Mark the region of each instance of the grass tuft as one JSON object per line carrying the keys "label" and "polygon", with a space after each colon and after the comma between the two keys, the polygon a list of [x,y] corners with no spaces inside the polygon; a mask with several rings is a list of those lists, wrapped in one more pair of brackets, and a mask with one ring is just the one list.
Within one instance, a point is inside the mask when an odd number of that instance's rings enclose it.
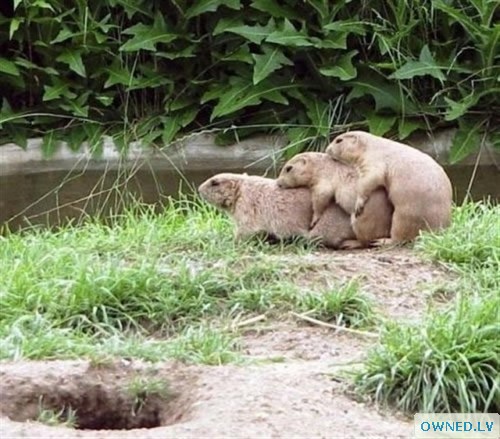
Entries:
{"label": "grass tuft", "polygon": [[439,234],[423,234],[415,245],[419,251],[454,268],[460,275],[455,301],[445,311],[431,310],[423,324],[418,326],[402,323],[386,324],[379,345],[370,351],[362,369],[355,374],[355,386],[358,392],[370,395],[380,404],[394,406],[409,413],[422,412],[500,412],[500,303],[499,271],[500,247],[500,207],[489,203],[468,203],[455,209],[452,227]]}
{"label": "grass tuft", "polygon": [[63,408],[59,411],[57,411],[40,407],[39,413],[36,421],[44,424],[49,426],[53,426],[71,428],[75,428],[77,425],[77,420],[76,411],[70,408]]}
{"label": "grass tuft", "polygon": [[313,292],[311,291],[298,297],[297,305],[300,312],[306,312],[309,316],[326,322],[331,321],[338,325],[354,327],[364,327],[373,323],[374,319],[373,307],[370,301],[359,289],[359,284],[355,281],[350,281],[336,289],[332,289],[323,293]]}
{"label": "grass tuft", "polygon": [[240,347],[237,339],[232,335],[228,333],[210,328],[198,327],[190,327],[179,337],[172,342],[170,356],[174,358],[192,363],[199,363],[209,365],[220,365],[232,362],[238,362],[241,358],[239,353]]}
{"label": "grass tuft", "polygon": [[131,396],[134,401],[132,413],[134,416],[141,411],[149,398],[154,397],[164,400],[167,400],[171,395],[171,391],[168,383],[163,379],[150,377],[136,376],[127,384],[126,389],[127,394]]}
{"label": "grass tuft", "polygon": [[454,264],[465,269],[476,269],[486,265],[496,265],[500,270],[500,206],[488,201],[475,203],[468,202],[454,208],[452,224],[449,228],[437,234],[425,233],[416,242],[416,249],[434,260]]}
{"label": "grass tuft", "polygon": [[432,314],[422,327],[417,326],[391,325],[387,328],[378,346],[370,353],[362,371],[356,376],[355,383],[360,393],[373,395],[377,402],[384,405],[392,405],[408,413],[425,412],[495,412],[500,410],[500,382],[498,374],[500,367],[500,330],[498,302],[482,300],[476,297],[461,300],[453,308],[442,314]]}

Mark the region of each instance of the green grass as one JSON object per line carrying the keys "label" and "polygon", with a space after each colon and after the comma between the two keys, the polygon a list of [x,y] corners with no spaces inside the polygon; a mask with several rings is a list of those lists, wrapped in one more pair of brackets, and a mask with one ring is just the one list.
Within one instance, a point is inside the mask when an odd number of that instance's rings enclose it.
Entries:
{"label": "green grass", "polygon": [[458,273],[459,278],[456,284],[455,298],[446,310],[431,310],[423,323],[418,325],[396,324],[386,324],[379,344],[369,352],[363,368],[355,374],[355,385],[359,393],[372,396],[381,405],[391,405],[408,413],[423,412],[494,412],[500,411],[500,253],[500,206],[489,203],[468,203],[454,209],[453,225],[441,234],[425,234],[416,242],[416,249],[425,256],[446,264]]}
{"label": "green grass", "polygon": [[305,271],[299,256],[312,248],[302,242],[271,246],[257,240],[240,243],[234,241],[230,219],[204,204],[183,198],[171,203],[160,215],[151,208],[138,205],[104,222],[93,218],[78,226],[69,225],[55,230],[33,229],[18,233],[6,233],[0,240],[0,358],[95,358],[112,355],[158,360],[167,357],[209,364],[220,364],[241,359],[237,332],[229,329],[231,320],[238,316],[264,313],[282,317],[287,311],[310,312],[317,318],[354,326],[364,325],[372,318],[371,307],[356,284],[339,285],[328,291],[296,287],[295,279]]}
{"label": "green grass", "polygon": [[137,376],[132,379],[126,386],[126,392],[134,401],[132,413],[134,415],[138,414],[144,406],[150,397],[156,397],[163,400],[168,400],[171,395],[171,391],[168,382],[160,378]]}
{"label": "green grass", "polygon": [[453,221],[450,227],[437,235],[431,234],[425,234],[416,242],[416,249],[434,260],[453,264],[457,268],[468,269],[479,269],[489,265],[493,269],[493,265],[500,266],[500,205],[496,205],[490,202],[482,202],[480,203],[468,203],[455,207],[453,214]]}
{"label": "green grass", "polygon": [[352,327],[363,327],[371,325],[374,323],[373,307],[371,303],[364,295],[360,293],[359,284],[355,281],[350,281],[344,285],[339,289],[334,289],[324,292],[309,291],[305,294],[299,296],[297,304],[300,311],[305,312],[311,317],[324,321],[332,321],[338,325],[344,325]]}
{"label": "green grass", "polygon": [[36,420],[41,423],[45,424],[49,426],[54,426],[70,428],[75,428],[77,424],[77,420],[76,411],[70,408],[63,408],[57,412],[53,410],[49,409],[45,409],[40,405],[38,416]]}
{"label": "green grass", "polygon": [[[237,327],[231,323],[263,314],[274,320],[287,318],[291,311],[326,322],[353,327],[372,327],[380,322],[356,280],[324,287],[311,282],[311,274],[303,258],[313,247],[302,242],[270,246],[259,240],[235,243],[230,220],[204,204],[184,198],[170,204],[161,214],[139,205],[105,222],[93,218],[78,226],[66,226],[56,230],[31,229],[20,233],[6,233],[0,241],[0,359],[23,359],[89,358],[95,365],[115,357],[140,358],[154,362],[174,358],[187,362],[215,365],[245,361]],[[423,234],[415,243],[415,251],[455,272],[458,278],[446,285],[449,301],[446,308],[431,307],[422,322],[415,324],[388,322],[382,323],[380,340],[370,351],[362,367],[354,373],[355,388],[380,404],[393,406],[408,413],[419,411],[446,412],[500,411],[500,341],[500,207],[487,202],[466,204],[455,208],[452,226],[439,234]]]}

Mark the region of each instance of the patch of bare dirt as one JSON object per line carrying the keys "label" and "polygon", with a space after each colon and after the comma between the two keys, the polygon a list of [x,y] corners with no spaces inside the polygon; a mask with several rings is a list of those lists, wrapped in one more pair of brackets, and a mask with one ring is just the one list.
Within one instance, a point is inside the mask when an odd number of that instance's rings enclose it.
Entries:
{"label": "patch of bare dirt", "polygon": [[396,319],[415,320],[419,319],[425,310],[429,299],[429,292],[433,287],[449,282],[455,277],[451,272],[441,265],[424,260],[410,248],[382,248],[343,252],[332,252],[324,251],[314,252],[300,258],[300,262],[307,269],[301,277],[301,284],[306,285],[319,285],[325,288],[332,286],[334,282],[358,279],[363,290],[373,301],[378,312],[388,317]]}
{"label": "patch of bare dirt", "polygon": [[[39,437],[48,438],[161,438],[170,437],[183,438],[216,437],[235,438],[266,437],[275,438],[294,437],[315,438],[348,437],[408,437],[413,427],[409,421],[390,414],[381,414],[372,406],[357,402],[345,394],[345,384],[340,380],[332,379],[332,372],[336,366],[359,360],[365,347],[363,342],[350,335],[334,334],[321,328],[282,328],[259,335],[244,336],[245,349],[250,356],[263,360],[283,355],[282,362],[259,361],[239,366],[233,365],[214,367],[188,366],[170,363],[155,366],[158,376],[165,377],[173,388],[178,390],[178,399],[168,401],[163,413],[169,414],[160,427],[136,430],[80,430],[58,427],[51,427],[35,422],[18,422],[30,411],[25,408],[27,393],[31,402],[38,392],[64,387],[67,382],[89,382],[96,378],[96,371],[86,362],[31,362],[9,363],[0,365],[2,399],[0,424],[3,438]],[[129,367],[117,364],[99,369],[100,385],[115,388],[123,377],[144,369],[144,365],[132,363]],[[116,402],[105,400],[92,401],[92,394],[83,395],[88,387],[72,387],[73,398],[85,398],[96,414],[107,410],[104,405],[120,406]],[[121,417],[132,416],[131,408],[121,404]],[[114,382],[118,369],[121,378]]]}
{"label": "patch of bare dirt", "polygon": [[[341,369],[350,369],[360,363],[368,348],[377,342],[356,335],[289,320],[281,322],[266,321],[244,328],[243,351],[250,360],[247,364],[212,367],[187,365],[169,362],[152,366],[137,362],[118,362],[112,365],[94,366],[85,361],[13,362],[0,363],[0,426],[2,438],[100,438],[104,439],[133,438],[163,439],[168,437],[183,438],[300,438],[411,437],[413,429],[412,421],[394,413],[382,413],[374,406],[351,397],[346,390],[346,383],[337,372]],[[442,267],[423,261],[408,248],[351,252],[317,252],[304,256],[283,256],[304,267],[299,280],[300,285],[327,287],[338,281],[359,277],[363,290],[371,296],[380,312],[395,318],[420,318],[426,306],[428,285],[445,282],[453,277]],[[89,417],[119,419],[124,430],[97,430],[50,427],[28,419],[35,419],[40,395],[56,409],[60,403],[75,404]],[[172,393],[161,401],[153,397],[151,406],[144,406],[148,419],[154,419],[157,426],[140,423],[140,408],[124,396],[130,379],[139,376],[154,377],[167,383]],[[103,422],[100,427],[110,428],[109,423]]]}

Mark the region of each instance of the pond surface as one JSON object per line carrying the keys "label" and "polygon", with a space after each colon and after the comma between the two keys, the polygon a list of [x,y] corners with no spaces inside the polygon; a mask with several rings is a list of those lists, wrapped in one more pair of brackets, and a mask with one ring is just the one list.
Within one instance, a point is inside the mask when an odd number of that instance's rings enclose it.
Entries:
{"label": "pond surface", "polygon": [[[160,206],[169,195],[176,196],[180,189],[191,194],[199,184],[219,171],[191,171],[182,177],[177,173],[169,171],[153,172],[149,169],[136,171],[133,174],[119,171],[89,171],[70,174],[66,171],[23,175],[13,175],[0,177],[0,224],[7,222],[14,230],[27,224],[26,217],[31,224],[57,225],[71,218],[80,218],[89,214],[101,213],[105,216],[121,207],[134,198]],[[483,165],[478,168],[471,187],[472,199],[478,200],[489,196],[500,202],[500,171],[495,165]],[[453,184],[455,200],[459,203],[464,199],[474,170],[473,166],[452,166],[445,168]],[[235,169],[230,172],[245,172],[245,169]]]}

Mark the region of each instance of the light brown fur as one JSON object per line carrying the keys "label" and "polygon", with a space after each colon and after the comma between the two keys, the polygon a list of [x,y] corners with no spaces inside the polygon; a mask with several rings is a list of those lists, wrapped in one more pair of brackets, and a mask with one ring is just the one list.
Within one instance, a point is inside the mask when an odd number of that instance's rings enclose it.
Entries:
{"label": "light brown fur", "polygon": [[355,215],[360,215],[366,207],[366,203],[372,192],[382,187],[386,189],[390,200],[394,206],[390,240],[384,240],[380,243],[398,243],[413,240],[421,230],[438,230],[448,226],[451,220],[452,188],[450,181],[442,167],[428,155],[409,146],[361,131],[354,131],[337,136],[325,151],[332,158],[354,166],[359,172]]}
{"label": "light brown fur", "polygon": [[350,225],[350,218],[340,207],[333,203],[328,206],[322,218],[313,229],[309,230],[312,215],[311,196],[310,191],[304,188],[292,190],[287,190],[279,188],[275,180],[257,176],[250,176],[243,174],[222,173],[212,177],[199,186],[199,193],[206,201],[229,214],[236,223],[236,239],[243,239],[259,233],[264,233],[272,235],[279,239],[301,236],[312,239],[318,239],[322,244],[337,249],[341,243],[347,240],[354,239],[355,235]]}
{"label": "light brown fur", "polygon": [[[286,163],[283,167],[277,181],[279,186],[286,188],[308,187],[312,193],[313,217],[311,227],[322,217],[325,207],[333,200],[349,214],[354,211],[358,178],[356,170],[349,166],[333,160],[326,153],[306,152],[297,155]],[[393,209],[384,190],[377,190],[370,198],[365,212],[357,218],[352,217],[352,226],[359,244],[347,243],[346,247],[367,247],[371,241],[380,238],[389,237]]]}

